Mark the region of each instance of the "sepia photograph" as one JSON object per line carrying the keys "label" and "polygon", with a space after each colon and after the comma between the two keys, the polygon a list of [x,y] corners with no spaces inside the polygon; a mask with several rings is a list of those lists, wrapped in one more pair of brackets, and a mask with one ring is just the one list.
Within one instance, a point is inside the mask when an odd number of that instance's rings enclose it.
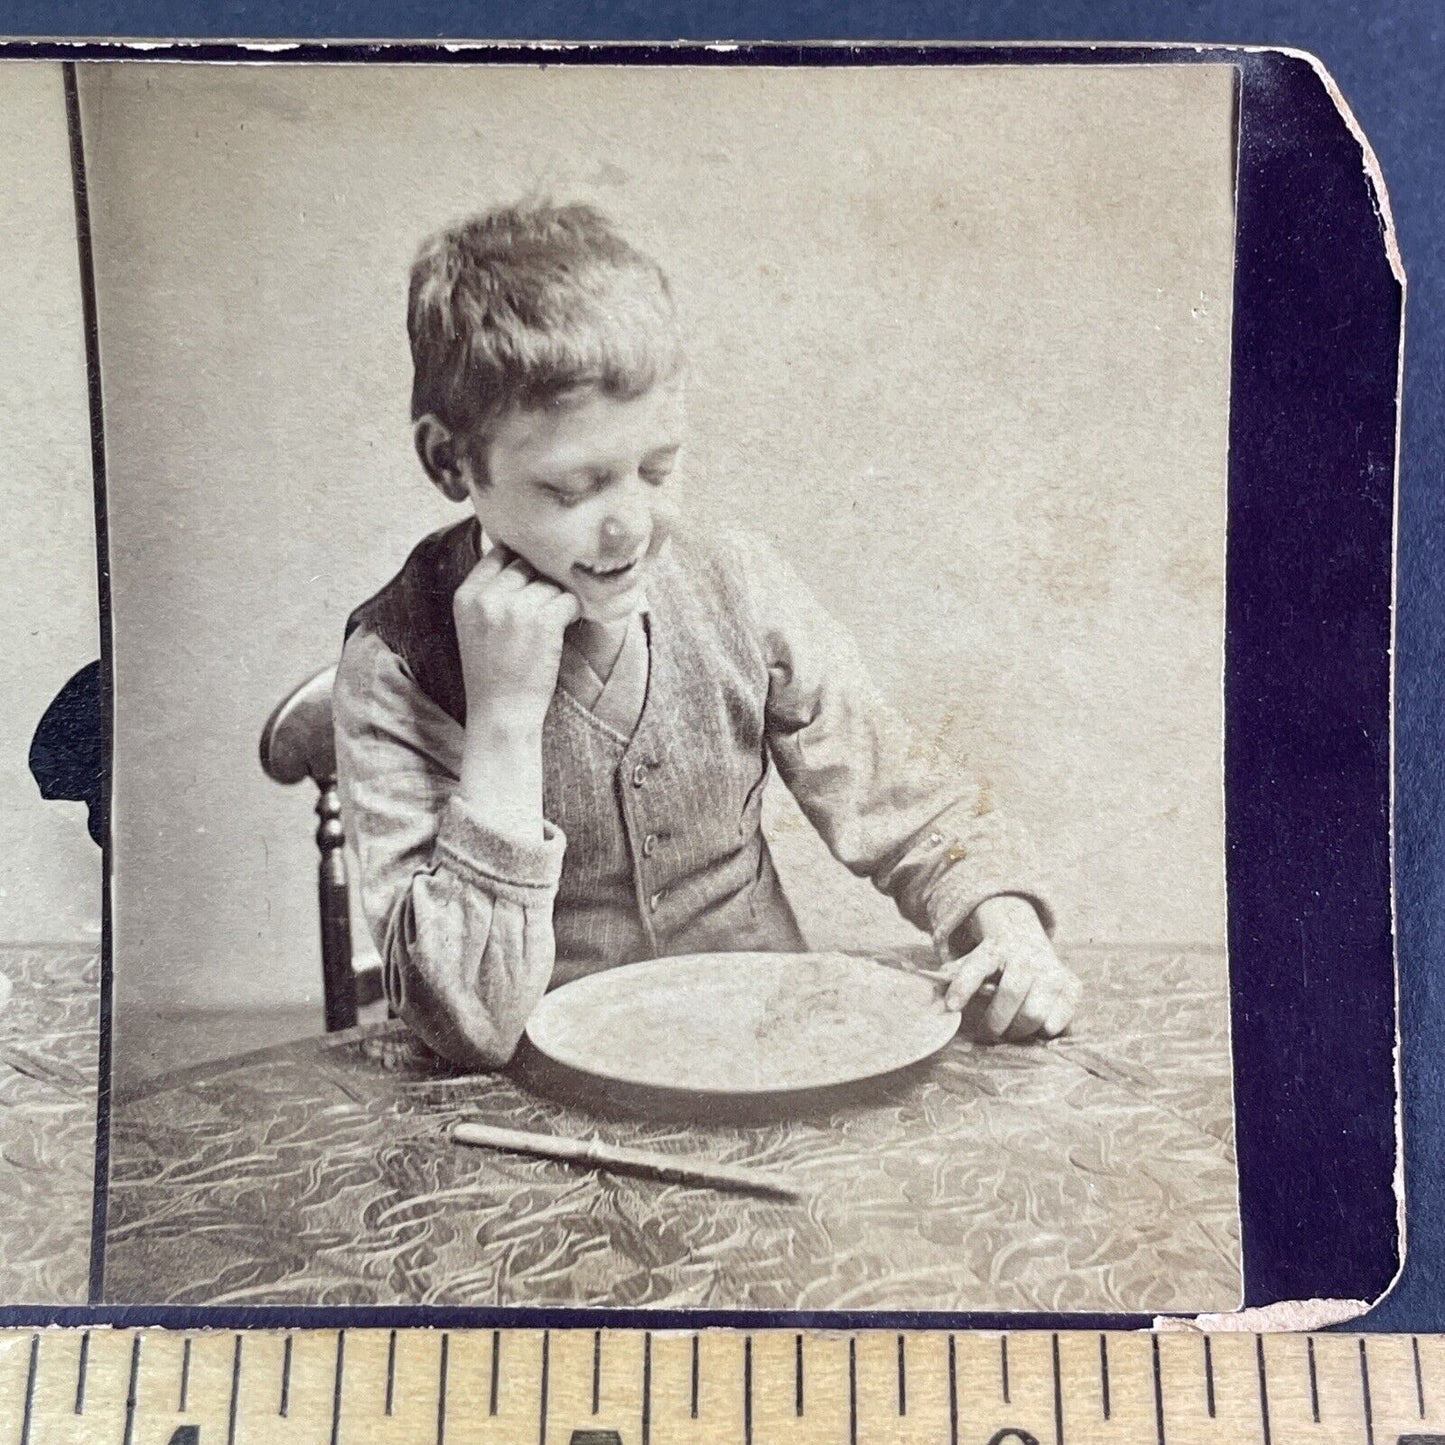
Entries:
{"label": "sepia photograph", "polygon": [[87,402],[86,346],[65,100],[60,66],[4,64],[0,66],[0,168],[7,203],[0,207],[0,489],[8,562],[0,572],[0,616],[5,623],[6,665],[0,672],[0,818],[3,822],[4,867],[0,877],[0,1305],[85,1304],[89,1293],[100,1043],[104,816],[84,806],[98,787],[98,746],[89,757],[68,726],[95,710],[100,649],[95,514]]}
{"label": "sepia photograph", "polygon": [[1224,617],[1237,75],[1229,64],[1007,64],[985,66],[84,64],[76,85],[98,325],[114,684],[109,1182],[103,1299],[113,1304],[542,1306],[777,1311],[1189,1312],[1238,1308],[1242,1268],[1231,1073],[1224,822]]}

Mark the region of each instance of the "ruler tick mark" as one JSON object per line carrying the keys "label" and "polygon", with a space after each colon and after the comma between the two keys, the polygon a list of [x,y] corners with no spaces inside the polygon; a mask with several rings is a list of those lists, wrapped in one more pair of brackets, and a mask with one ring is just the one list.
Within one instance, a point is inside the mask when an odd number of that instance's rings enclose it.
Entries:
{"label": "ruler tick mark", "polygon": [[1101,1332],[1099,1336],[1101,1401],[1103,1417],[1106,1422],[1111,1418],[1111,1405],[1108,1349],[1107,1336]]}
{"label": "ruler tick mark", "polygon": [[1418,1337],[1412,1335],[1411,1342],[1418,1415],[1421,1419],[1425,1419],[1426,1411],[1421,1360]]}
{"label": "ruler tick mark", "polygon": [[183,1342],[181,1374],[177,1409],[179,1413],[184,1413],[188,1407],[189,1383],[190,1375],[192,1340],[188,1335]]}
{"label": "ruler tick mark", "polygon": [[691,1379],[690,1408],[691,1418],[696,1419],[698,1415],[699,1397],[699,1336],[694,1332],[691,1343]]}
{"label": "ruler tick mark", "polygon": [[595,1330],[593,1336],[592,1383],[591,1410],[592,1415],[597,1416],[600,1410],[600,1382],[602,1338],[600,1330]]}
{"label": "ruler tick mark", "polygon": [[489,1415],[494,1416],[498,1414],[499,1398],[499,1367],[501,1343],[500,1331],[495,1329],[492,1333],[492,1347],[490,1371]]}
{"label": "ruler tick mark", "polygon": [[19,1445],[29,1445],[32,1425],[33,1406],[38,1362],[39,1336],[33,1334],[30,1347],[25,1396]]}
{"label": "ruler tick mark", "polygon": [[243,1336],[238,1332],[234,1341],[229,1405],[228,1410],[227,1445],[235,1445],[236,1435],[239,1386],[242,1364]]}
{"label": "ruler tick mark", "polygon": [[1359,1341],[1360,1370],[1365,1429],[1366,1445],[1374,1445],[1373,1411],[1366,1342],[1362,1336]]}
{"label": "ruler tick mark", "polygon": [[1005,1404],[1011,1404],[1008,1352],[1008,1340],[1006,1336],[1000,1336],[1001,1373],[1002,1395]]}
{"label": "ruler tick mark", "polygon": [[333,1405],[332,1410],[332,1426],[329,1445],[339,1445],[340,1418],[344,1371],[345,1329],[337,1332],[337,1349],[334,1374]]}
{"label": "ruler tick mark", "polygon": [[540,1393],[539,1445],[546,1445],[550,1355],[550,1331],[544,1331],[542,1341]]}
{"label": "ruler tick mark", "polygon": [[795,1337],[795,1415],[800,1418],[804,1413],[804,1374],[803,1351],[803,1338],[800,1332]]}
{"label": "ruler tick mark", "polygon": [[1205,1380],[1207,1413],[1210,1419],[1215,1418],[1216,1412],[1214,1373],[1212,1355],[1212,1346],[1210,1338],[1206,1333],[1204,1341]]}
{"label": "ruler tick mark", "polygon": [[294,1337],[289,1332],[284,1341],[281,1386],[278,1414],[285,1419],[289,1413],[289,1399]]}
{"label": "ruler tick mark", "polygon": [[392,1417],[394,1406],[395,1367],[397,1340],[397,1331],[393,1328],[389,1334],[384,1414]]}
{"label": "ruler tick mark", "polygon": [[744,1437],[745,1445],[752,1445],[752,1336],[745,1337],[744,1348]]}
{"label": "ruler tick mark", "polygon": [[856,1342],[856,1337],[850,1337],[849,1342],[848,1378],[849,1398],[849,1445],[857,1445],[858,1433]]}
{"label": "ruler tick mark", "polygon": [[1317,1371],[1313,1336],[1308,1336],[1307,1341],[1307,1357],[1312,1419],[1314,1423],[1320,1423],[1320,1417]]}
{"label": "ruler tick mark", "polygon": [[1063,1408],[1059,1340],[1056,1331],[1052,1336],[1053,1400],[1054,1408],[1055,1445],[1063,1445]]}
{"label": "ruler tick mark", "polygon": [[950,1333],[948,1337],[948,1389],[950,1424],[950,1445],[958,1445],[958,1410],[955,1336]]}
{"label": "ruler tick mark", "polygon": [[900,1333],[897,1337],[898,1406],[898,1413],[900,1417],[907,1415],[906,1369],[905,1336]]}
{"label": "ruler tick mark", "polygon": [[1166,1445],[1164,1401],[1163,1400],[1161,1359],[1158,1336],[1154,1335],[1152,1339],[1152,1369],[1156,1424],[1157,1445]]}
{"label": "ruler tick mark", "polygon": [[[650,1332],[645,1332],[643,1344],[643,1368],[641,1418],[641,1445],[650,1445],[651,1413],[652,1337]],[[695,1334],[693,1339],[694,1389],[693,1415],[696,1416],[696,1363],[697,1338]]]}
{"label": "ruler tick mark", "polygon": [[73,1413],[80,1415],[84,1413],[88,1360],[91,1332],[87,1330],[82,1334],[79,1356],[76,1393]]}
{"label": "ruler tick mark", "polygon": [[1261,1414],[1263,1445],[1271,1445],[1271,1432],[1266,1365],[1263,1336],[1259,1334],[1256,1338],[1256,1347],[1260,1410]]}
{"label": "ruler tick mark", "polygon": [[449,1334],[443,1331],[440,1342],[437,1422],[436,1445],[444,1445],[446,1426],[449,1355]]}
{"label": "ruler tick mark", "polygon": [[124,1445],[132,1445],[134,1436],[138,1375],[142,1341],[143,1336],[137,1332],[132,1345],[125,1411],[123,1438]]}

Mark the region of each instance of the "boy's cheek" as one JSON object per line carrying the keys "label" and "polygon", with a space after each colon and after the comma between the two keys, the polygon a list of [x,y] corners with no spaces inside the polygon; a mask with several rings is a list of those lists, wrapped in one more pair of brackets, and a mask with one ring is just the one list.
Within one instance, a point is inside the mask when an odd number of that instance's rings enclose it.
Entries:
{"label": "boy's cheek", "polygon": [[566,566],[562,567],[563,575],[558,575],[559,568],[555,559],[556,549],[540,545],[537,539],[528,532],[487,525],[484,518],[482,525],[492,543],[504,546],[531,567],[538,575],[554,582],[558,585],[571,590],[570,584],[565,574]]}
{"label": "boy's cheek", "polygon": [[652,509],[653,544],[651,549],[656,552],[670,537],[682,514],[682,499],[680,493],[680,484],[670,481],[660,494],[656,495]]}
{"label": "boy's cheek", "polygon": [[676,507],[669,507],[665,509],[659,507],[654,513],[652,521],[652,530],[648,548],[648,557],[655,557],[660,553],[670,539],[678,516]]}

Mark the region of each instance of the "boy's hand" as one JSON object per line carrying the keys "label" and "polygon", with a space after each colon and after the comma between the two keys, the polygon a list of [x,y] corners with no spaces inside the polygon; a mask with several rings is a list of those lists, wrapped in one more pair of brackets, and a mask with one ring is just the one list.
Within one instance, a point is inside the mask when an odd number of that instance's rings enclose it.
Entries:
{"label": "boy's hand", "polygon": [[945,997],[946,1007],[962,1011],[989,980],[996,979],[995,993],[982,1014],[980,1029],[986,1037],[1016,1042],[1039,1036],[1050,1039],[1064,1032],[1073,1017],[1082,993],[1082,982],[1058,958],[1032,904],[1022,897],[1000,896],[986,900],[972,915],[982,941],[964,957]]}
{"label": "boy's hand", "polygon": [[540,575],[523,559],[499,544],[480,560],[455,593],[453,602],[469,719],[497,725],[540,729],[557,684],[565,628],[582,614],[577,597]]}

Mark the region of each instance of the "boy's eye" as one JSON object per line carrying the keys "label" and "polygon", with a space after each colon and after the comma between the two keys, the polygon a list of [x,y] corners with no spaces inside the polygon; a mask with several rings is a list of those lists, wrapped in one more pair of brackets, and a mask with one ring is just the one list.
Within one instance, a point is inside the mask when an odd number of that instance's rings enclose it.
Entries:
{"label": "boy's eye", "polygon": [[544,487],[546,494],[563,507],[574,507],[591,495],[595,488],[591,487],[576,489],[571,489],[555,487]]}
{"label": "boy's eye", "polygon": [[671,473],[671,467],[642,468],[640,474],[644,481],[653,486],[660,486],[667,480]]}

